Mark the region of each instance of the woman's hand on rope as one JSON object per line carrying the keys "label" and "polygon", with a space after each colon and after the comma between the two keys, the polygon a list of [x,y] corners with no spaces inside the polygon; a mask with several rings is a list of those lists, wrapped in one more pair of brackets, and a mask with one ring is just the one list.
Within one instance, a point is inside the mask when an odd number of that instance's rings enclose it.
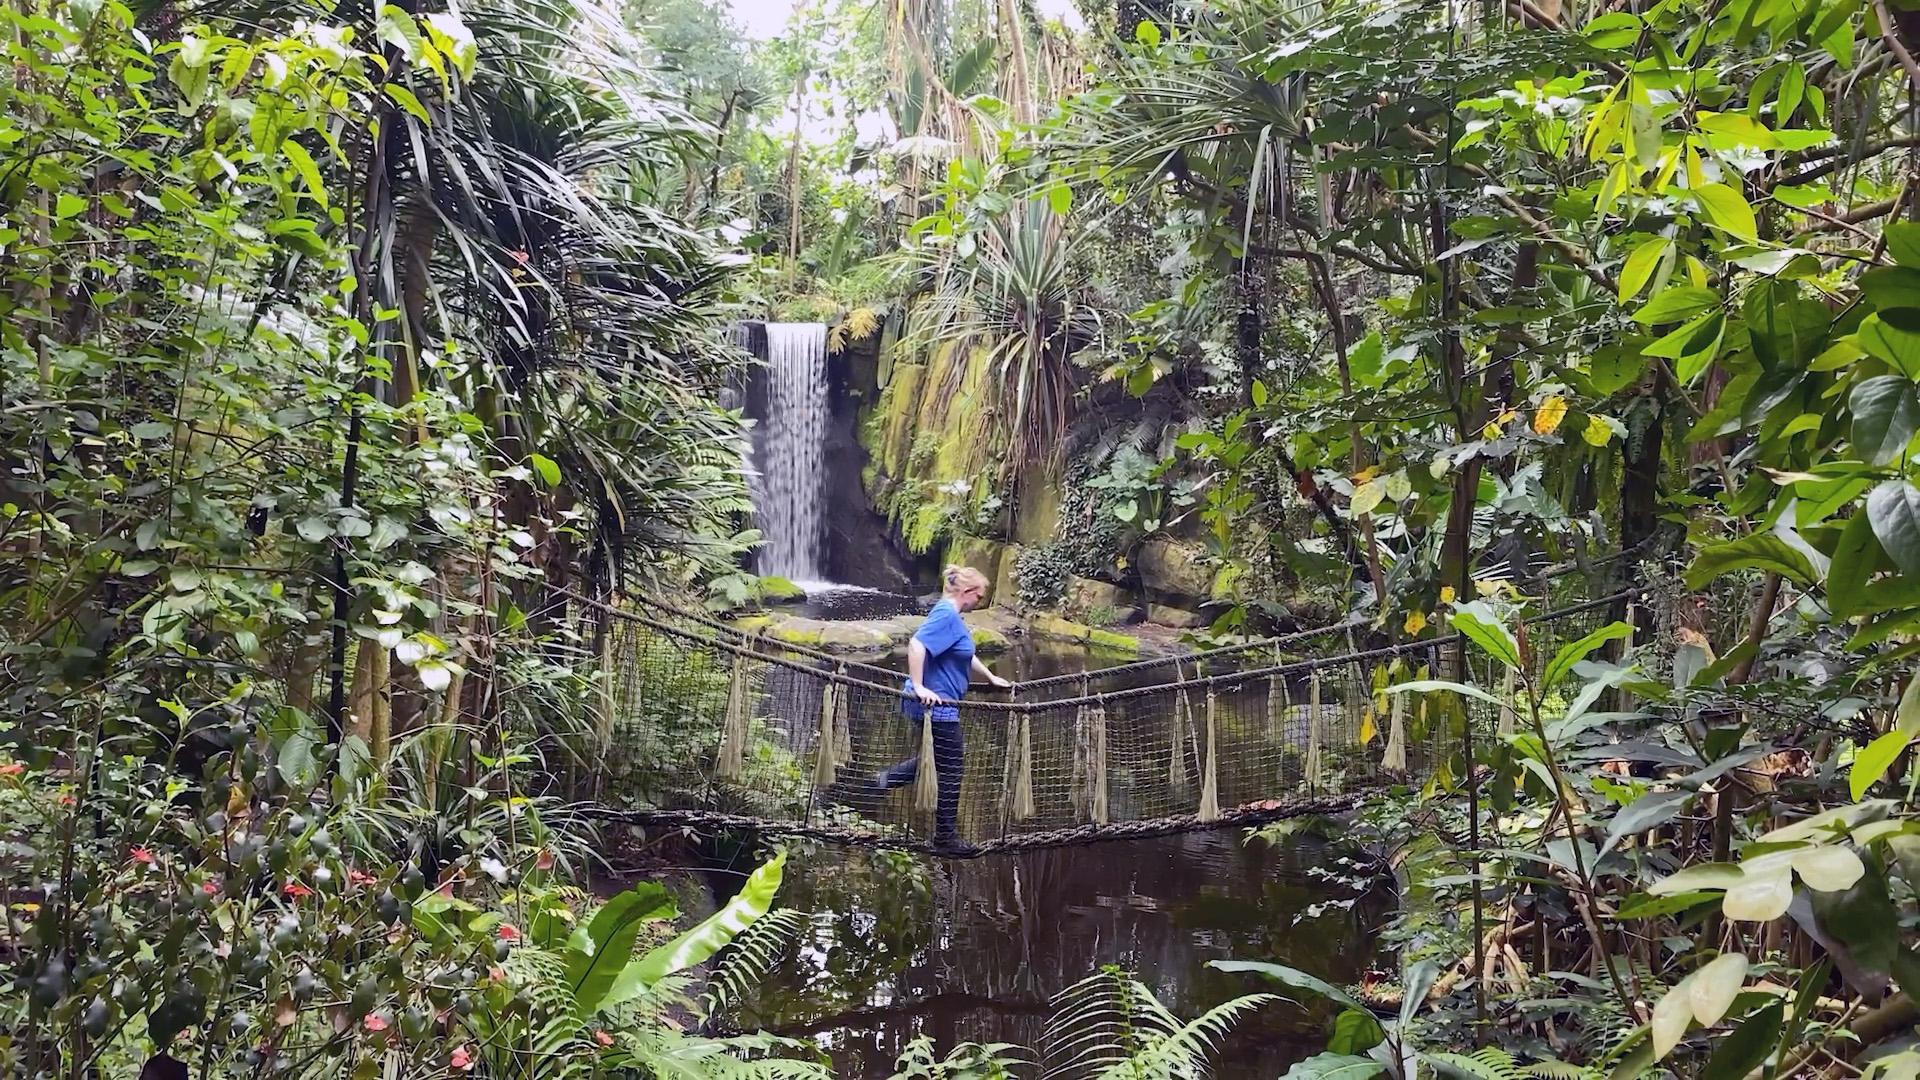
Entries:
{"label": "woman's hand on rope", "polygon": [[930,706],[944,704],[945,700],[937,693],[915,680],[913,684],[913,691],[915,695],[922,704]]}
{"label": "woman's hand on rope", "polygon": [[987,681],[994,687],[1000,689],[1009,689],[1014,685],[1011,681],[990,672],[987,672]]}

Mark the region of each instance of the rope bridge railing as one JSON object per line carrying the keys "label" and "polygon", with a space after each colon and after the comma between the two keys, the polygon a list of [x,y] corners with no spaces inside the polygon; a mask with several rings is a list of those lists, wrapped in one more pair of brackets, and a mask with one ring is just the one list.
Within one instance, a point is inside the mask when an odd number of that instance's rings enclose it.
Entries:
{"label": "rope bridge railing", "polygon": [[[1466,730],[1491,734],[1514,721],[1504,710],[1449,694],[1388,694],[1390,684],[1449,674],[1456,637],[1284,660],[1287,644],[1266,643],[1275,664],[1195,674],[1188,656],[1176,679],[1106,689],[1099,672],[1016,685],[1009,693],[978,690],[958,706],[962,767],[898,790],[878,791],[872,779],[901,763],[942,758],[907,715],[898,673],[751,635],[716,632],[707,620],[660,606],[617,607],[582,601],[604,624],[601,734],[606,760],[597,814],[643,823],[806,835],[840,843],[925,849],[941,782],[958,787],[958,830],[986,852],[1235,826],[1351,808],[1361,794],[1391,784],[1443,778]],[[1624,593],[1528,620],[1533,655],[1543,664],[1563,644],[1596,629]],[[1468,649],[1473,681],[1495,686],[1494,672]],[[1294,643],[1331,636],[1344,647],[1345,625],[1292,637]]]}

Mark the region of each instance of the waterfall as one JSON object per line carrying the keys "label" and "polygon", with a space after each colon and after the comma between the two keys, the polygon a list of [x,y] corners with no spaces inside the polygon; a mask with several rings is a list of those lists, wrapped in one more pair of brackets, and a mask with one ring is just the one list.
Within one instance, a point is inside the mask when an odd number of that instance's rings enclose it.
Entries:
{"label": "waterfall", "polygon": [[827,325],[818,323],[767,323],[766,335],[769,376],[764,437],[759,440],[758,484],[755,491],[756,515],[765,540],[758,557],[760,573],[806,583],[823,581],[822,552],[824,536],[825,448],[830,410],[826,357]]}

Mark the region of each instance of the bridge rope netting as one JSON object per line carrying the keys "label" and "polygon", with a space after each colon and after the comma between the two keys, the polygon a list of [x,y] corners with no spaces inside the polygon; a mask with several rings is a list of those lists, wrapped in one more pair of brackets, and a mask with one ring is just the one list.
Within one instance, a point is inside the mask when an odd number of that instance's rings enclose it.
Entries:
{"label": "bridge rope netting", "polygon": [[[977,688],[958,707],[964,766],[959,775],[958,830],[983,853],[1266,823],[1288,817],[1344,811],[1389,785],[1448,781],[1464,736],[1492,735],[1515,722],[1509,711],[1449,693],[1387,693],[1393,683],[1456,676],[1456,635],[1372,649],[1354,648],[1358,627],[1351,622],[1222,648],[1015,684],[1009,692]],[[934,747],[910,714],[899,671],[752,633],[662,601],[634,596],[612,605],[576,597],[600,628],[602,687],[599,727],[605,758],[596,815],[638,824],[809,836],[835,843],[929,851],[939,778]],[[1624,593],[1533,618],[1526,624],[1536,664],[1606,622],[1630,597]],[[886,792],[873,783],[885,770],[912,759],[936,777]],[[1469,680],[1496,687],[1502,680],[1468,649]]]}

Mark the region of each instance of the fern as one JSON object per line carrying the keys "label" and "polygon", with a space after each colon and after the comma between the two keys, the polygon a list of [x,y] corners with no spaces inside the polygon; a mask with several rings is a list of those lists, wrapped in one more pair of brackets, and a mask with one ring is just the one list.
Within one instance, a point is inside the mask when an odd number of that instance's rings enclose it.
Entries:
{"label": "fern", "polygon": [[1441,1073],[1476,1080],[1598,1080],[1603,1075],[1599,1070],[1555,1060],[1525,1065],[1520,1064],[1511,1054],[1498,1048],[1488,1047],[1469,1055],[1442,1052],[1428,1053],[1422,1056]]}
{"label": "fern", "polygon": [[762,981],[809,923],[809,914],[795,909],[782,908],[768,913],[735,938],[712,972],[709,989],[702,999],[701,1014],[710,1020],[737,1002],[749,988]]}
{"label": "fern", "polygon": [[1242,1014],[1279,999],[1267,994],[1249,995],[1220,1004],[1192,1022],[1184,1022],[1166,1008],[1145,985],[1119,969],[1107,968],[1057,994],[1042,1038],[1044,1071],[1042,1080],[1077,1080],[1082,1077],[1140,1080],[1196,1076],[1204,1073],[1206,1059]]}

